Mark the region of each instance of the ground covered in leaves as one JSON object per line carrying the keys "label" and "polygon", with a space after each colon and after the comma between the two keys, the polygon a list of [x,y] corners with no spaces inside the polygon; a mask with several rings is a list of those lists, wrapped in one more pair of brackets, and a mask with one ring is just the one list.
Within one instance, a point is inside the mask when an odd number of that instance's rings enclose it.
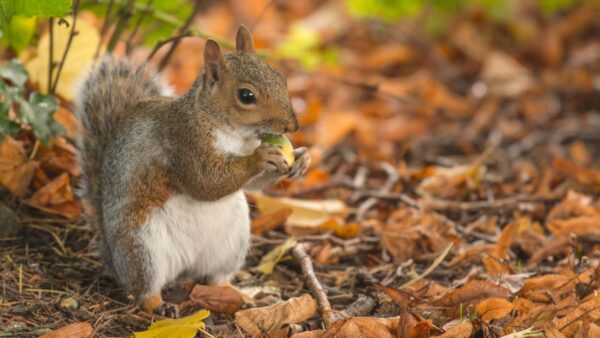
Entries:
{"label": "ground covered in leaves", "polygon": [[[169,290],[165,298],[178,302],[184,316],[205,308],[213,311],[204,328],[214,336],[319,337],[498,337],[519,332],[511,337],[600,337],[600,324],[600,132],[600,10],[586,1],[552,15],[541,14],[535,6],[522,8],[504,21],[494,21],[475,9],[448,19],[446,30],[434,36],[422,31],[419,19],[390,22],[349,17],[342,1],[230,1],[216,2],[198,15],[197,26],[215,36],[230,38],[240,22],[252,26],[257,48],[299,59],[271,58],[287,74],[290,93],[301,124],[301,131],[290,137],[295,146],[309,146],[314,164],[304,178],[279,184],[263,194],[249,193],[253,219],[252,247],[245,266],[232,283],[236,288],[186,285]],[[81,208],[71,189],[78,176],[72,143],[72,97],[63,93],[56,119],[67,127],[67,136],[52,139],[49,147],[35,141],[27,131],[0,143],[0,182],[3,186],[0,210],[0,336],[38,336],[60,328],[101,337],[127,336],[159,319],[139,311],[103,270],[96,248],[98,233],[80,220]],[[180,94],[188,88],[201,66],[202,38],[184,38],[164,72]],[[80,22],[97,35],[102,20],[83,12]],[[36,60],[35,51],[20,57],[27,67]],[[146,57],[150,48],[138,47],[131,58]],[[46,81],[31,75],[31,87]],[[67,337],[66,331],[56,331],[52,337]]]}

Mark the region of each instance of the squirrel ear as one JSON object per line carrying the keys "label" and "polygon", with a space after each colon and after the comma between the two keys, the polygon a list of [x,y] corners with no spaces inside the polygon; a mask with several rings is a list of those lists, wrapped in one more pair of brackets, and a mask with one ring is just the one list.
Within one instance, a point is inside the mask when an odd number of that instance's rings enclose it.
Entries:
{"label": "squirrel ear", "polygon": [[208,39],[205,45],[204,50],[205,83],[212,84],[218,80],[221,72],[226,66],[225,60],[223,54],[219,45],[215,40]]}
{"label": "squirrel ear", "polygon": [[236,48],[238,51],[253,52],[254,52],[254,48],[252,38],[252,36],[250,32],[244,25],[240,25],[237,32],[236,39]]}

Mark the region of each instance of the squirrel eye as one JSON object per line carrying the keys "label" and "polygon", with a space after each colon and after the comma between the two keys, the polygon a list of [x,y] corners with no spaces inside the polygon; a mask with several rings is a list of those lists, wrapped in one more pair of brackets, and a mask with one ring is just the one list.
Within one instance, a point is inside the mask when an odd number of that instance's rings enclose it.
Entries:
{"label": "squirrel eye", "polygon": [[256,102],[256,98],[253,92],[247,88],[243,88],[238,90],[238,97],[240,101],[244,104],[251,104]]}

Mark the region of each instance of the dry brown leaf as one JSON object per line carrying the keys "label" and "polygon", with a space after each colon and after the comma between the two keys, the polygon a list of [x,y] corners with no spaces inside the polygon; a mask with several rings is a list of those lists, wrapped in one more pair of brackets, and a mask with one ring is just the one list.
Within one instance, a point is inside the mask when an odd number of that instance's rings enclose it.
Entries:
{"label": "dry brown leaf", "polygon": [[446,331],[441,335],[435,337],[437,338],[467,338],[471,337],[474,329],[473,325],[470,320],[465,320],[460,322],[456,325],[451,326],[451,327],[446,329]]}
{"label": "dry brown leaf", "polygon": [[500,97],[513,97],[521,94],[532,87],[534,82],[529,71],[510,56],[502,52],[498,51],[488,54],[481,71],[480,78],[486,85],[490,94]]}
{"label": "dry brown leaf", "polygon": [[507,259],[509,255],[509,250],[516,236],[519,229],[519,222],[513,222],[502,229],[495,249],[492,255],[499,259]]}
{"label": "dry brown leaf", "polygon": [[236,290],[230,286],[218,285],[213,285],[209,286],[205,285],[195,285],[190,294],[190,299],[195,303],[208,310],[220,313],[233,314],[237,312],[244,304],[243,296]]}
{"label": "dry brown leaf", "polygon": [[23,142],[18,141],[10,137],[5,137],[0,144],[0,183],[17,196],[22,197],[26,193],[33,176],[34,172],[38,165],[38,161],[29,160],[26,155]]}
{"label": "dry brown leaf", "polygon": [[453,228],[449,226],[441,217],[427,211],[416,210],[412,208],[402,207],[392,214],[389,218],[387,223],[377,225],[376,230],[380,235],[382,246],[391,253],[397,261],[404,261],[410,258],[417,258],[422,255],[440,252],[445,249],[452,240],[458,238]]}
{"label": "dry brown leaf", "polygon": [[69,139],[73,139],[75,137],[77,130],[77,121],[73,113],[62,106],[59,106],[56,112],[54,113],[53,118],[63,126],[64,126],[66,130],[66,134]]}
{"label": "dry brown leaf", "polygon": [[285,222],[287,232],[293,235],[298,235],[322,232],[321,225],[333,218],[342,216],[348,211],[346,206],[341,200],[305,200],[277,197],[271,197],[258,193],[251,193],[252,198],[256,201],[256,204],[261,214],[269,214],[285,208],[289,208],[293,210]]}
{"label": "dry brown leaf", "polygon": [[468,165],[449,168],[436,167],[432,174],[421,182],[417,188],[417,192],[423,196],[433,196],[445,198],[454,198],[459,197],[475,189],[484,178],[486,171],[485,167],[477,165]]}
{"label": "dry brown leaf", "polygon": [[287,330],[281,327],[285,324],[296,323],[304,321],[314,316],[317,311],[317,305],[315,300],[309,294],[305,294],[299,297],[291,298],[287,301],[264,307],[238,311],[235,315],[235,324],[251,335],[260,334],[264,330],[272,337],[287,337]]}
{"label": "dry brown leaf", "polygon": [[381,69],[410,61],[414,58],[414,54],[410,47],[406,45],[396,43],[394,44],[384,44],[379,46],[370,52],[365,60],[360,63],[367,70],[376,70]]}
{"label": "dry brown leaf", "polygon": [[[354,317],[349,319],[336,321],[321,337],[322,338],[353,337],[370,338],[393,338],[396,331],[397,327],[388,327],[383,320],[385,318],[361,317]],[[397,316],[396,318],[395,324],[398,325]]]}
{"label": "dry brown leaf", "polygon": [[524,285],[519,294],[522,297],[535,302],[550,302],[561,298],[566,293],[574,292],[575,288],[575,277],[566,276],[562,274],[550,274],[542,276],[526,279]]}
{"label": "dry brown leaf", "polygon": [[562,201],[553,207],[548,214],[546,218],[547,221],[559,220],[563,220],[575,217],[586,216],[595,216],[600,215],[600,212],[592,204],[592,197],[575,192],[577,191],[570,190]]}
{"label": "dry brown leaf", "polygon": [[554,160],[554,165],[556,169],[566,176],[587,188],[596,190],[600,189],[600,170],[595,170],[580,166],[564,158],[560,157],[556,157]]}
{"label": "dry brown leaf", "polygon": [[284,223],[293,210],[290,208],[283,208],[279,210],[268,214],[262,215],[252,220],[251,230],[253,234],[261,235],[269,231],[273,230]]}
{"label": "dry brown leaf", "polygon": [[481,316],[481,318],[484,322],[488,322],[492,320],[496,320],[502,318],[508,314],[512,311],[513,307],[512,303],[502,298],[490,297],[477,304],[476,309],[477,313]]}
{"label": "dry brown leaf", "polygon": [[76,177],[80,175],[79,167],[77,164],[77,150],[73,145],[66,141],[66,139],[61,137],[57,137],[52,140],[50,149],[40,146],[36,159],[40,162],[40,166],[48,176],[52,176],[59,175],[64,172],[69,172],[72,176]]}
{"label": "dry brown leaf", "polygon": [[61,328],[50,333],[44,335],[39,338],[87,338],[92,337],[93,331],[93,327],[88,323],[74,323],[65,326]]}
{"label": "dry brown leaf", "polygon": [[581,321],[589,317],[592,321],[596,321],[600,320],[600,296],[596,293],[592,293],[589,297],[585,299],[583,303],[577,307],[574,311],[570,311],[570,313],[563,317],[553,320],[553,323],[557,329],[566,336],[572,336],[577,330],[577,322]]}
{"label": "dry brown leaf", "polygon": [[290,337],[293,338],[321,338],[322,336],[325,332],[324,330],[314,330],[310,331],[307,331],[299,333],[294,334]]}
{"label": "dry brown leaf", "polygon": [[565,220],[558,220],[550,221],[547,227],[552,233],[558,236],[569,236],[571,233],[581,237],[586,236],[600,236],[600,215],[591,217],[585,216],[577,217]]}
{"label": "dry brown leaf", "polygon": [[75,201],[71,187],[68,173],[64,173],[51,181],[35,193],[35,194],[25,201],[27,204],[49,213],[61,215],[69,219],[77,219],[81,214],[81,205]]}
{"label": "dry brown leaf", "polygon": [[474,305],[484,299],[491,297],[501,298],[505,299],[511,296],[509,290],[505,288],[486,281],[476,280],[472,280],[457,290],[451,292],[435,302],[433,303],[437,306],[445,307],[450,316],[456,316],[460,311],[459,307],[462,303],[463,309],[470,305]]}
{"label": "dry brown leaf", "polygon": [[359,115],[355,112],[329,112],[331,113],[323,114],[320,121],[318,121],[316,129],[315,144],[329,149],[336,145],[340,142],[354,130],[359,122]]}

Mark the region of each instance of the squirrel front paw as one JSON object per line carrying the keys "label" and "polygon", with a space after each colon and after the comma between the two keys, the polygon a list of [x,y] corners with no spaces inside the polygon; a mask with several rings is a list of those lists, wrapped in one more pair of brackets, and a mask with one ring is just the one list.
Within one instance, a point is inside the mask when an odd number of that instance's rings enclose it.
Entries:
{"label": "squirrel front paw", "polygon": [[261,166],[261,170],[271,173],[277,173],[281,175],[287,175],[289,172],[289,168],[285,158],[277,146],[267,143],[263,143],[255,150],[254,154],[255,158],[260,166]]}
{"label": "squirrel front paw", "polygon": [[309,167],[311,162],[310,156],[306,147],[301,147],[294,150],[295,161],[290,169],[288,176],[291,179],[296,178],[305,174]]}

